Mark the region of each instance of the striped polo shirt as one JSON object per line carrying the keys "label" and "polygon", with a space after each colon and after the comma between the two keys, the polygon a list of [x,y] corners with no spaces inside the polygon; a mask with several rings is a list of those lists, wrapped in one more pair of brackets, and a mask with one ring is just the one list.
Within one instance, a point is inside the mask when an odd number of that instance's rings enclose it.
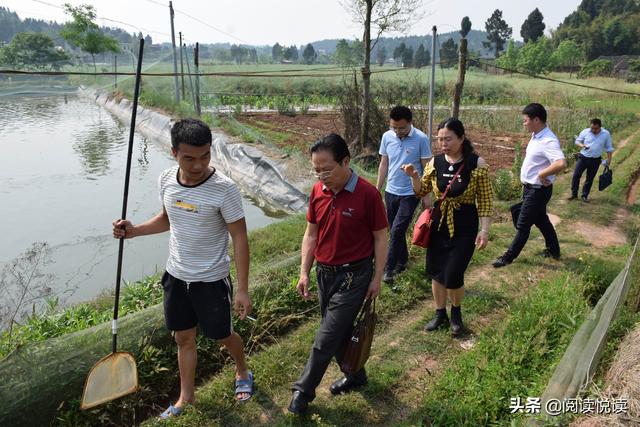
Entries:
{"label": "striped polo shirt", "polygon": [[165,269],[173,276],[187,282],[203,281],[208,282],[218,281],[228,276],[230,271],[230,260],[228,253],[229,235],[227,225],[244,218],[244,214],[240,192],[233,181],[218,171],[214,171],[205,181],[193,186],[182,185],[178,179],[179,166],[175,166],[161,173],[158,184],[160,199],[168,215],[170,226],[169,255]]}

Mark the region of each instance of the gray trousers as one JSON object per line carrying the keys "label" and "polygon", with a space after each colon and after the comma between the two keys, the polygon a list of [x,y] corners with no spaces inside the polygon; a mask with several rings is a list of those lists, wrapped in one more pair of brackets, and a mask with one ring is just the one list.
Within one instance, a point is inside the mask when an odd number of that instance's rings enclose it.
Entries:
{"label": "gray trousers", "polygon": [[[319,298],[322,317],[312,348],[311,353],[303,372],[291,389],[301,391],[309,400],[315,398],[315,390],[320,383],[329,364],[334,356],[339,364],[342,357],[342,347],[347,335],[351,332],[354,321],[362,305],[373,275],[373,265],[371,257],[347,267],[337,267],[318,264],[316,268]],[[346,376],[359,382],[366,380],[366,374],[364,368],[357,373]]]}

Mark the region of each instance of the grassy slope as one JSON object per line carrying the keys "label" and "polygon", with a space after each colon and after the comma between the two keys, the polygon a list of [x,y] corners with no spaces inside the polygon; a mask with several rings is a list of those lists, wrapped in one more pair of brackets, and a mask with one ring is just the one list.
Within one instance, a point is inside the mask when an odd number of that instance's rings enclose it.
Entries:
{"label": "grassy slope", "polygon": [[[366,425],[370,424],[389,425],[500,425],[523,420],[508,413],[509,397],[540,396],[555,365],[589,309],[589,299],[594,300],[621,268],[630,249],[629,245],[595,250],[586,239],[575,233],[573,222],[576,218],[604,226],[611,223],[611,214],[624,209],[624,178],[637,168],[640,155],[640,136],[636,134],[614,159],[617,185],[604,193],[594,193],[592,205],[568,204],[563,200],[568,191],[569,174],[563,175],[557,184],[549,211],[563,218],[557,228],[564,258],[559,262],[545,260],[536,255],[543,247],[541,236],[536,230],[518,261],[505,269],[494,270],[487,264],[508,245],[514,231],[508,222],[492,226],[491,244],[487,250],[476,253],[467,274],[467,297],[464,304],[464,317],[473,334],[468,341],[453,340],[446,332],[427,334],[421,328],[433,311],[428,285],[423,277],[423,253],[413,248],[411,269],[399,279],[400,293],[394,294],[385,288],[380,299],[381,320],[368,366],[371,381],[362,392],[336,398],[329,395],[326,388],[340,373],[332,363],[308,415],[299,419],[284,412],[290,396],[289,388],[304,366],[318,321],[317,315],[313,315],[301,325],[251,357],[250,364],[257,377],[257,395],[246,405],[236,405],[232,398],[233,369],[230,365],[197,391],[198,404],[171,425]],[[640,229],[637,209],[631,206],[630,214],[622,226],[630,237]],[[622,329],[638,319],[628,313]]]}

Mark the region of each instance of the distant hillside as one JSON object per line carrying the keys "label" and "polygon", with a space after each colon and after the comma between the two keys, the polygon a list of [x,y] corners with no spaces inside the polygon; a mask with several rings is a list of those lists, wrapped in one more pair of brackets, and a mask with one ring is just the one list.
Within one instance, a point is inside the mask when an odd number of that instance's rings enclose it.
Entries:
{"label": "distant hillside", "polygon": [[[376,49],[384,45],[389,55],[391,55],[395,48],[404,42],[407,47],[412,47],[415,52],[420,44],[424,44],[425,48],[431,51],[432,41],[431,35],[423,35],[419,36],[389,37],[381,38],[376,46]],[[481,56],[492,56],[492,51],[483,48],[482,42],[486,40],[486,31],[471,30],[467,37],[469,50],[480,52]],[[329,54],[333,53],[339,39],[330,39],[312,42],[315,50],[323,50]],[[451,37],[457,44],[461,37],[459,32],[455,31],[441,34],[438,34],[437,39],[436,60],[439,60],[439,46]],[[375,58],[375,48],[373,54]]]}
{"label": "distant hillside", "polygon": [[583,0],[575,11],[566,17],[564,21],[553,34],[554,43],[559,44],[562,40],[570,39],[582,46],[588,59],[592,60],[602,55],[635,55],[640,54],[640,2],[636,0]]}
{"label": "distant hillside", "polygon": [[[64,41],[59,35],[59,31],[63,25],[54,21],[50,21],[28,18],[21,20],[16,13],[4,7],[0,7],[0,44],[4,42],[10,42],[14,35],[21,32],[28,32],[45,33],[51,37],[56,45],[65,45]],[[102,31],[121,42],[129,43],[135,35],[119,28],[101,27]]]}

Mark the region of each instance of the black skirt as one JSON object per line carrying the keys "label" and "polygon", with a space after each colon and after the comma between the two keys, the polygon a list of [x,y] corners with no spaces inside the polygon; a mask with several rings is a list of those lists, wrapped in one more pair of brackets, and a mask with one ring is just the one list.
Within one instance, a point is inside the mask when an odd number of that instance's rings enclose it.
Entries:
{"label": "black skirt", "polygon": [[475,242],[478,232],[478,217],[476,205],[466,204],[454,213],[454,236],[450,239],[446,218],[438,231],[438,222],[435,222],[430,237],[430,243],[426,253],[427,273],[434,280],[442,284],[449,289],[458,289],[464,285],[464,274],[473,255],[475,248]]}

